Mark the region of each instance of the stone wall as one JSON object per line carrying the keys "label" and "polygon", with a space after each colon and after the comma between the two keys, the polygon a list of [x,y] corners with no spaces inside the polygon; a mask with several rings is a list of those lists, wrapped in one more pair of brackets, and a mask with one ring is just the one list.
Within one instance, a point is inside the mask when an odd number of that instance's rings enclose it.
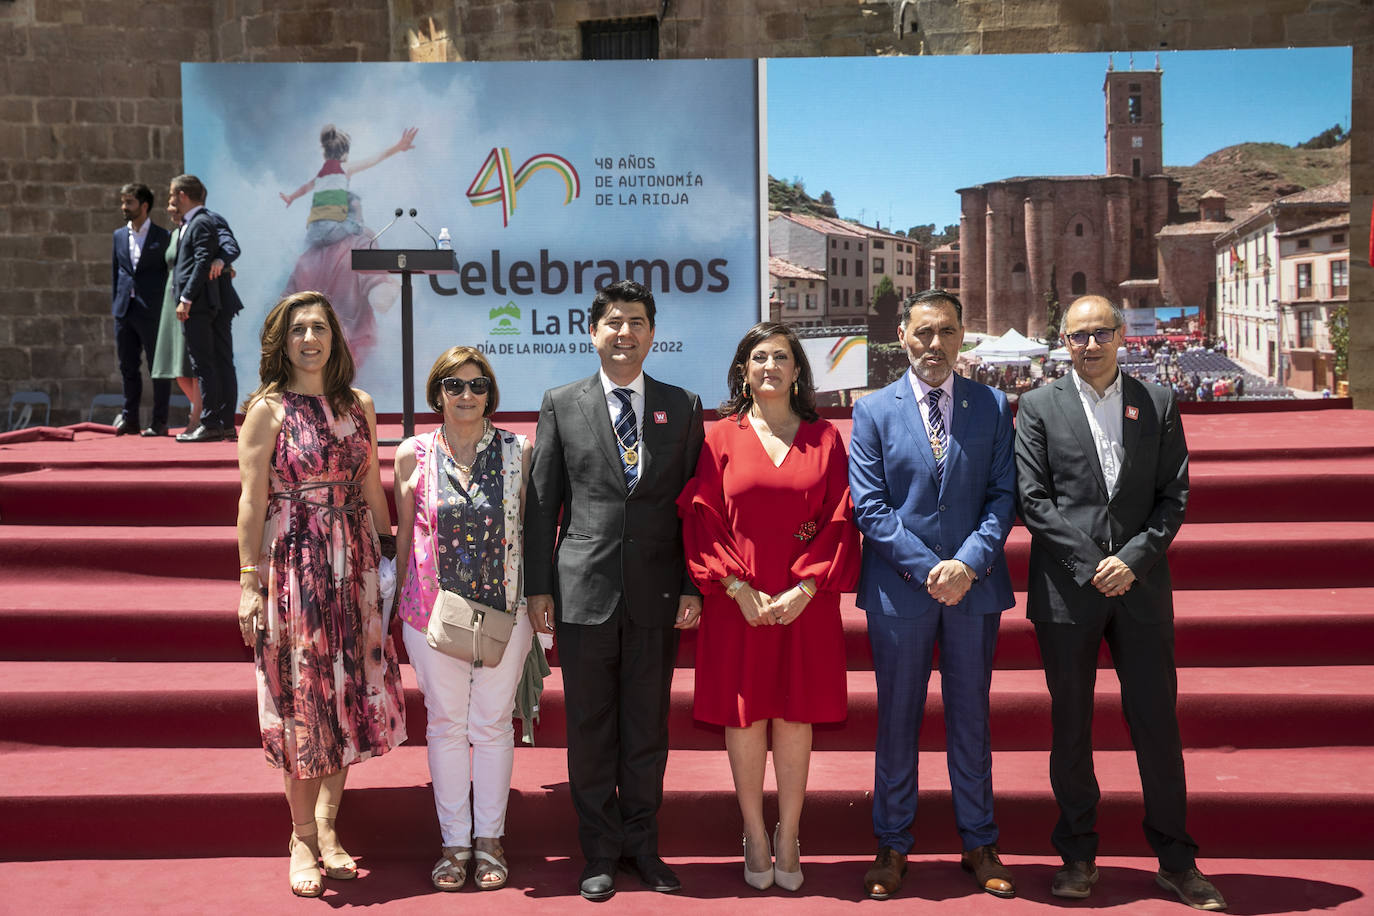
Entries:
{"label": "stone wall", "polygon": [[[110,233],[121,223],[115,191],[124,181],[144,181],[161,197],[168,179],[181,170],[180,61],[295,61],[568,59],[580,57],[580,21],[661,14],[660,53],[664,58],[1102,51],[1354,44],[1351,237],[1367,239],[1374,191],[1374,6],[1365,0],[1218,0],[1186,5],[1173,0],[895,0],[891,2],[764,0],[473,0],[143,0],[0,0],[0,404],[15,390],[39,388],[52,394],[58,424],[82,419],[94,393],[119,391],[109,312]],[[1352,386],[1359,406],[1374,408],[1374,279],[1356,244],[1352,258]]]}

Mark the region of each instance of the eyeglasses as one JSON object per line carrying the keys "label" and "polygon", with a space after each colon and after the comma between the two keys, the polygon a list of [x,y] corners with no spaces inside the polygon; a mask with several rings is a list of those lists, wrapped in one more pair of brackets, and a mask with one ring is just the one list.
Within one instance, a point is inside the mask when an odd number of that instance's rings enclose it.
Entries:
{"label": "eyeglasses", "polygon": [[1111,342],[1119,326],[1108,328],[1099,328],[1093,331],[1075,331],[1065,335],[1068,341],[1078,347],[1086,346],[1091,336],[1100,345],[1105,345]]}
{"label": "eyeglasses", "polygon": [[492,384],[491,379],[484,376],[479,376],[468,380],[452,377],[442,379],[441,384],[445,393],[454,397],[460,396],[465,388],[469,388],[475,396],[485,395],[490,391]]}

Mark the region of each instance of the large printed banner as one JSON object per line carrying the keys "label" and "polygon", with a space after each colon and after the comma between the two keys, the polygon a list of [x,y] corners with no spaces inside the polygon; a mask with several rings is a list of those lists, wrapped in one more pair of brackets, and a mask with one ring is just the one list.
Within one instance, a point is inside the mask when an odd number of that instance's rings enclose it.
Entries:
{"label": "large printed banner", "polygon": [[401,410],[400,278],[352,272],[352,249],[372,245],[383,248],[430,248],[446,228],[460,263],[458,274],[415,278],[415,376],[418,411],[422,411],[424,381],[435,356],[455,343],[476,346],[489,355],[501,385],[501,410],[537,410],[543,390],[597,370],[586,316],[597,287],[623,278],[651,285],[659,307],[654,351],[645,366],[651,376],[696,390],[709,406],[724,398],[726,369],[738,337],[759,318],[761,296],[759,122],[756,63],[747,60],[418,64],[183,64],[182,71],[185,162],[209,189],[208,206],[226,216],[243,249],[235,283],[247,307],[233,327],[241,396],[255,385],[261,320],[281,295],[309,288],[326,292],[339,314],[359,367],[357,384],[372,393],[383,413]]}

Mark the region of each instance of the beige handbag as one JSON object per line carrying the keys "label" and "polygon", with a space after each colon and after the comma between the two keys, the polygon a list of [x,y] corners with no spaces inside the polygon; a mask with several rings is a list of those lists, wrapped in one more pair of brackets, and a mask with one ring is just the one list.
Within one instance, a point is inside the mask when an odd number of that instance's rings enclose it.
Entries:
{"label": "beige handbag", "polygon": [[499,610],[467,599],[455,593],[441,589],[436,597],[426,630],[426,640],[431,647],[444,654],[469,662],[475,667],[495,667],[500,663],[515,623],[515,614]]}

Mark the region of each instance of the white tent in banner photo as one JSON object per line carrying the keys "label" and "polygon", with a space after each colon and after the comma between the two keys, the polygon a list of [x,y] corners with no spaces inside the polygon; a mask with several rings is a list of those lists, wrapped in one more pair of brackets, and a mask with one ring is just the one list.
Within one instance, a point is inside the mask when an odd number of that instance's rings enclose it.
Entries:
{"label": "white tent in banner photo", "polygon": [[1014,328],[1008,330],[1000,337],[984,339],[978,346],[967,352],[965,356],[977,358],[989,363],[999,363],[1016,362],[1039,356],[1045,356],[1049,350],[1047,345],[1028,339]]}

